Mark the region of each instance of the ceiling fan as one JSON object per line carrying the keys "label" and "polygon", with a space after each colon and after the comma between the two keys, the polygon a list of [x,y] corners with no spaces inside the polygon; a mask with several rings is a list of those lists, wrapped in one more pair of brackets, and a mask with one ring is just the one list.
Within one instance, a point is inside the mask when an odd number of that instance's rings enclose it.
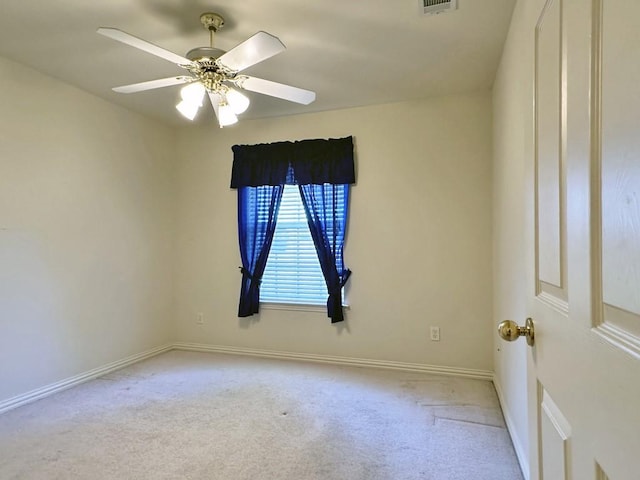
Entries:
{"label": "ceiling fan", "polygon": [[315,92],[288,85],[246,75],[239,73],[246,69],[285,50],[284,44],[276,37],[268,33],[260,31],[227,52],[214,47],[214,35],[224,24],[224,18],[216,13],[203,13],[199,20],[210,33],[210,46],[193,48],[183,57],[158,46],[115,28],[103,27],[97,29],[97,33],[134,47],[169,61],[188,71],[189,75],[176,76],[116,87],[112,90],[121,93],[132,93],[181,84],[186,84],[181,90],[181,101],[176,107],[185,118],[193,120],[202,104],[206,93],[213,108],[220,127],[231,125],[238,121],[238,115],[247,110],[250,99],[238,90],[246,90],[306,105],[315,100]]}

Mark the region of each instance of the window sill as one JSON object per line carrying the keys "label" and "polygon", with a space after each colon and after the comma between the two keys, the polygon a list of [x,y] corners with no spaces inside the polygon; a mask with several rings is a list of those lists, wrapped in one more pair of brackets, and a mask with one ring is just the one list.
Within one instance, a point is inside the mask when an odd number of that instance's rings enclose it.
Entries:
{"label": "window sill", "polygon": [[[261,302],[260,305],[261,308],[267,310],[279,310],[292,311],[313,312],[326,313],[326,305],[306,304],[283,303],[267,302]],[[349,310],[351,306],[347,305],[343,305],[343,308]]]}

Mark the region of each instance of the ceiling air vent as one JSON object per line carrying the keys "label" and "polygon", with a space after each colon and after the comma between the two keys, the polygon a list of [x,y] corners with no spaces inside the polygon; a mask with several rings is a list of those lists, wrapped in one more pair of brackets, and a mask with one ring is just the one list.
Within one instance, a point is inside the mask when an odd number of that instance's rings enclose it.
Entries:
{"label": "ceiling air vent", "polygon": [[458,0],[420,0],[421,8],[424,15],[431,15],[438,14],[455,10],[459,7],[457,7]]}

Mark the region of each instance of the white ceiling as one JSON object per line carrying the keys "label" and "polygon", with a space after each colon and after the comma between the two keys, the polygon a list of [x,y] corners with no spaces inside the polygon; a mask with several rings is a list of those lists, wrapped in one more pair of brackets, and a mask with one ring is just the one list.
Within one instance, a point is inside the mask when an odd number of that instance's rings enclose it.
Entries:
{"label": "white ceiling", "polygon": [[[176,65],[95,33],[99,26],[115,27],[184,56],[192,47],[209,45],[209,35],[199,22],[200,13],[211,11],[224,15],[225,25],[216,35],[215,46],[227,51],[261,29],[278,37],[288,48],[284,52],[248,69],[242,73],[315,91],[318,99],[307,107],[249,92],[252,104],[241,119],[295,114],[424,98],[432,96],[491,88],[502,50],[515,0],[459,0],[459,10],[434,16],[420,14],[420,0],[57,0],[53,2],[33,0],[2,0],[0,19],[0,55],[27,65],[114,103],[173,125],[188,124],[175,109],[180,87],[176,86],[133,94],[118,94],[111,91],[111,87],[186,73]],[[214,122],[209,108],[197,118],[198,122]]]}

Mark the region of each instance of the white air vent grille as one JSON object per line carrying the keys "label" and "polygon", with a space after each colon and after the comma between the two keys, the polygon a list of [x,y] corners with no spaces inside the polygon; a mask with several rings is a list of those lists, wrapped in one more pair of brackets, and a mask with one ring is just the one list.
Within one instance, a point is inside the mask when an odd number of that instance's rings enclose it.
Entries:
{"label": "white air vent grille", "polygon": [[421,8],[425,15],[430,15],[437,14],[454,10],[458,8],[457,6],[458,0],[420,0]]}

